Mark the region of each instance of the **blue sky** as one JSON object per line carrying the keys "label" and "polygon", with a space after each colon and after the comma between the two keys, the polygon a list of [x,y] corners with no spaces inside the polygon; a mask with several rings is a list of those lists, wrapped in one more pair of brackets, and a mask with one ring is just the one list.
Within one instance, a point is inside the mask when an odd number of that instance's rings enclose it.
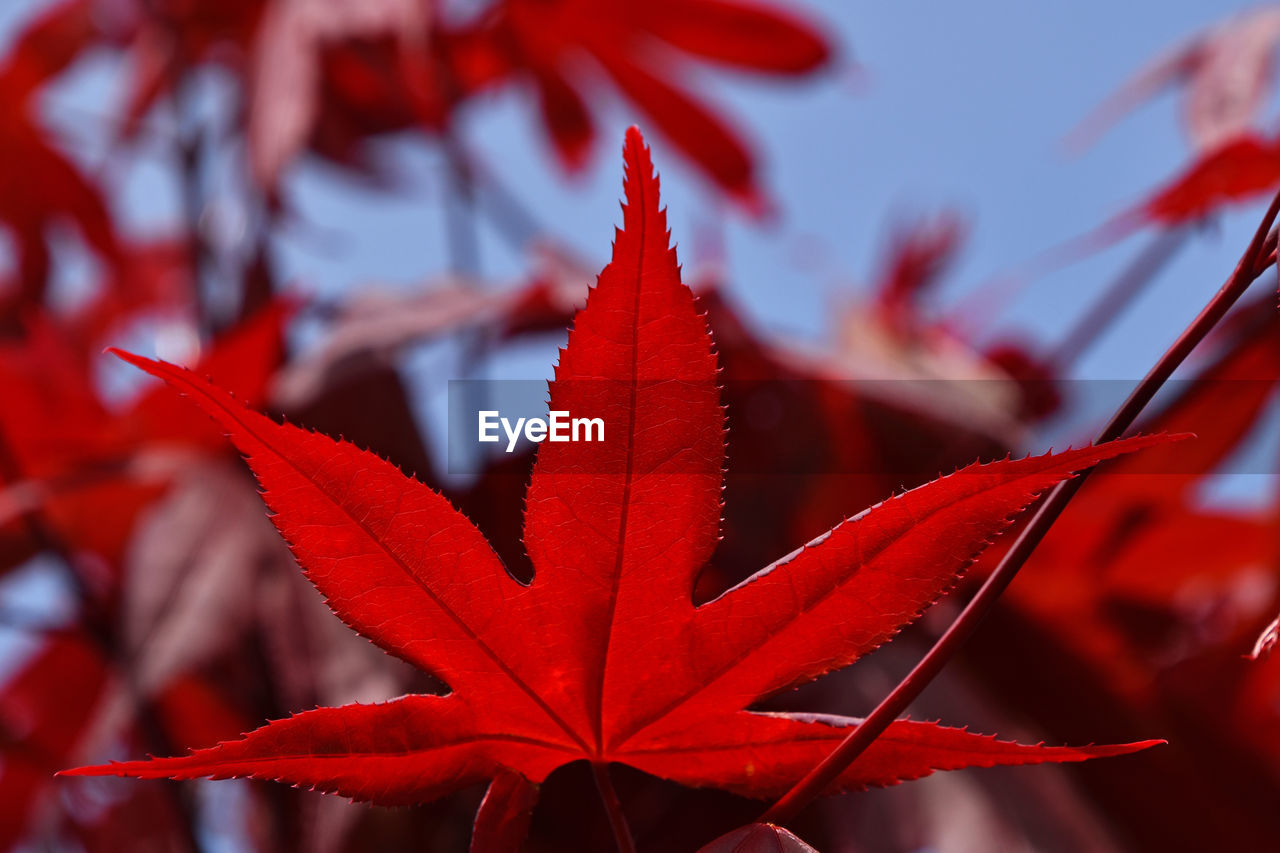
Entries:
{"label": "blue sky", "polygon": [[[1159,51],[1248,4],[1232,2],[1113,2],[1031,3],[1015,0],[874,3],[807,0],[796,7],[811,10],[840,47],[836,68],[821,78],[796,84],[696,68],[696,80],[733,114],[760,151],[764,182],[781,205],[781,221],[765,229],[731,209],[656,133],[649,134],[684,262],[697,264],[696,234],[718,228],[725,240],[729,284],[741,305],[764,334],[819,338],[829,332],[830,306],[858,297],[895,215],[953,207],[972,217],[971,241],[942,294],[951,303],[989,277],[1090,228],[1142,197],[1185,165],[1188,155],[1173,94],[1141,108],[1081,156],[1066,156],[1061,139],[1099,100]],[[413,288],[448,268],[440,158],[430,147],[417,143],[388,146],[387,156],[407,178],[395,194],[363,188],[326,167],[305,161],[289,175],[286,188],[309,225],[283,237],[278,245],[286,279],[306,291],[332,293],[373,282]],[[624,127],[644,119],[615,99],[600,124],[600,142],[588,170],[570,180],[558,169],[526,98],[514,91],[478,103],[463,116],[461,137],[524,204],[597,267],[606,261],[621,190],[620,146]],[[1138,378],[1226,276],[1255,226],[1261,203],[1229,212],[1205,229],[1076,368],[1081,378]],[[1037,281],[1014,299],[989,306],[989,329],[1013,329],[1051,346],[1145,241],[1138,237]],[[102,105],[119,101],[120,63],[104,58],[82,64],[45,103],[47,119],[73,140],[72,151],[91,167],[102,161],[94,142]],[[142,157],[134,167],[111,172],[112,200],[137,232],[165,231],[177,220],[177,194],[166,163]],[[528,265],[484,224],[480,225],[482,272],[500,281],[516,279]],[[236,218],[233,165],[211,196],[214,207]],[[514,362],[516,373],[546,374],[552,352],[541,348]],[[0,8],[0,33],[7,33],[37,4],[24,0]],[[208,112],[218,114],[217,80],[206,87]],[[152,121],[161,139],[169,130],[163,114]],[[418,361],[421,370],[438,369],[437,361]]]}
{"label": "blue sky", "polygon": [[[1077,2],[1066,4],[983,1],[960,4],[805,2],[838,38],[843,62],[861,65],[858,85],[850,85],[847,65],[814,82],[790,85],[725,72],[697,75],[734,112],[762,153],[765,181],[780,202],[783,217],[776,228],[762,228],[726,206],[659,136],[651,135],[675,234],[687,263],[699,260],[690,248],[699,229],[722,223],[732,288],[761,329],[778,335],[825,334],[829,307],[865,282],[894,215],[955,207],[973,218],[972,240],[944,295],[953,300],[984,279],[1091,227],[1140,198],[1184,166],[1188,156],[1172,95],[1144,107],[1080,157],[1063,154],[1061,138],[1084,114],[1141,64],[1174,42],[1247,4],[1190,2]],[[337,252],[318,251],[314,238],[284,241],[291,274],[325,290],[372,279],[414,285],[448,265],[440,215],[438,158],[416,149],[395,151],[407,171],[420,178],[417,190],[396,199],[359,190],[321,167],[303,166],[289,181],[296,198],[318,228],[346,234]],[[621,136],[626,124],[644,120],[616,101],[602,124],[600,145],[587,173],[567,182],[556,167],[530,108],[513,92],[467,112],[462,135],[522,201],[587,258],[603,264],[618,215]],[[1254,227],[1260,204],[1226,214],[1178,257],[1158,283],[1079,367],[1082,377],[1138,377],[1231,269]],[[992,324],[1024,328],[1041,340],[1054,341],[1143,242],[1141,237],[1045,278],[1008,305],[992,306]],[[518,274],[524,263],[482,226],[484,272],[501,277]],[[808,264],[797,264],[798,247],[824,247]]]}
{"label": "blue sky", "polygon": [[[978,282],[1094,225],[1139,198],[1185,165],[1187,154],[1173,96],[1162,97],[1132,116],[1081,157],[1063,154],[1061,137],[1096,103],[1142,63],[1180,39],[1249,3],[1078,1],[1066,4],[987,0],[948,5],[910,0],[891,4],[808,0],[797,7],[811,10],[841,46],[840,65],[822,78],[797,85],[713,70],[696,75],[758,144],[766,183],[780,203],[783,216],[775,228],[760,227],[726,206],[659,136],[651,134],[677,241],[690,248],[698,228],[723,224],[731,286],[762,329],[779,334],[824,334],[828,306],[866,281],[893,215],[955,207],[974,218],[970,244],[945,293],[954,299]],[[322,165],[304,164],[289,176],[289,190],[317,232],[298,232],[281,243],[287,279],[325,292],[374,281],[414,286],[448,266],[440,201],[441,173],[435,153],[417,146],[395,146],[387,153],[410,179],[396,195],[361,188]],[[520,199],[588,259],[603,263],[617,216],[622,129],[644,118],[615,100],[602,123],[599,146],[587,172],[568,181],[555,165],[531,108],[514,91],[480,103],[465,115],[462,136]],[[1232,266],[1260,211],[1254,206],[1226,215],[1179,257],[1153,290],[1081,366],[1081,375],[1129,378],[1140,374]],[[1140,237],[1038,282],[1011,305],[993,306],[993,323],[1018,326],[1052,340],[1141,244]],[[94,108],[119,97],[118,62],[87,62],[49,99],[48,120],[81,140],[77,154],[91,147]],[[176,193],[162,166],[145,163],[114,179],[123,216],[142,230],[162,230],[176,215]],[[518,275],[525,262],[482,225],[483,270],[500,278]],[[0,32],[8,33],[37,3],[21,0],[0,10]],[[807,265],[796,264],[798,246],[824,248]],[[853,61],[861,68],[856,86],[848,78]],[[685,262],[699,259],[686,247]]]}

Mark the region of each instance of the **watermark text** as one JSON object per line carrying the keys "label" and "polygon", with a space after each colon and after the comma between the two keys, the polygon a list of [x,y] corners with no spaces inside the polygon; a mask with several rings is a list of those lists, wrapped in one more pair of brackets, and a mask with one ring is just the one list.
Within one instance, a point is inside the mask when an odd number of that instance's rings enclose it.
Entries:
{"label": "watermark text", "polygon": [[478,414],[478,441],[484,443],[499,443],[504,433],[507,440],[505,451],[509,453],[513,452],[521,435],[530,442],[537,443],[547,440],[554,442],[604,442],[604,422],[602,418],[575,418],[567,411],[554,410],[549,412],[547,418],[533,417],[519,417],[512,423],[511,419],[501,416],[498,410],[480,410]]}

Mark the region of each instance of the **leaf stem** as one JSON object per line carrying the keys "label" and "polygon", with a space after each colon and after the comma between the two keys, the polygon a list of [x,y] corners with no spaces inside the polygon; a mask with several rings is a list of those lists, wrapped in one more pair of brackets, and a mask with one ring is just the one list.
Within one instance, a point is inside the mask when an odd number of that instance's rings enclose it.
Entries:
{"label": "leaf stem", "polygon": [[[960,615],[907,676],[889,694],[858,727],[762,816],[761,821],[782,824],[792,819],[815,798],[825,791],[876,739],[908,707],[976,629],[1087,478],[1088,469],[1075,478],[1059,484],[1049,494],[1017,540]],[[1169,377],[1270,264],[1275,262],[1276,237],[1268,234],[1280,210],[1280,194],[1276,195],[1247,249],[1230,277],[1145,376],[1098,435],[1096,444],[1122,437]]]}
{"label": "leaf stem", "polygon": [[636,853],[635,844],[609,773],[608,764],[599,762],[592,762],[592,768],[596,784],[609,819],[619,853]]}

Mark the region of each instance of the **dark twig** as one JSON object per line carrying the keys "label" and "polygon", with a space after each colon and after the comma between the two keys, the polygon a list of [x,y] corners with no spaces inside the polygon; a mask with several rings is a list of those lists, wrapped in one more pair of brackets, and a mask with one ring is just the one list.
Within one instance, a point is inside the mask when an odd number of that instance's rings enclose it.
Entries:
{"label": "dark twig", "polygon": [[445,206],[445,222],[449,261],[452,272],[471,280],[479,274],[480,254],[475,212],[475,184],[471,165],[466,157],[460,144],[450,130],[441,136],[443,151],[445,155],[449,180],[448,199]]}
{"label": "dark twig", "polygon": [[[212,331],[212,322],[209,316],[209,301],[207,273],[210,259],[210,248],[204,238],[202,226],[204,207],[201,164],[204,141],[195,119],[187,114],[191,111],[185,106],[191,99],[189,94],[175,94],[174,109],[183,128],[176,139],[174,152],[177,162],[180,197],[186,226],[187,253],[194,287],[193,301],[202,330],[206,335]],[[175,92],[184,93],[191,85],[189,81],[182,79],[175,86]]]}
{"label": "dark twig", "polygon": [[619,853],[635,853],[635,844],[609,773],[608,764],[593,761],[592,768],[596,784],[609,819]]}

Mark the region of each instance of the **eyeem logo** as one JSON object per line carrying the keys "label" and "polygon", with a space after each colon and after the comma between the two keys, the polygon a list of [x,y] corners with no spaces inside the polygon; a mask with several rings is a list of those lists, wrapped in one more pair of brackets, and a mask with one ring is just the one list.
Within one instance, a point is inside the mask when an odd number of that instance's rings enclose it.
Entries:
{"label": "eyeem logo", "polygon": [[517,418],[514,424],[495,410],[480,410],[478,414],[478,441],[485,443],[500,442],[499,427],[507,439],[506,453],[512,453],[521,434],[529,441],[537,443],[547,440],[554,442],[604,442],[604,422],[602,418],[573,418],[568,411],[550,411],[546,419],[537,417]]}

